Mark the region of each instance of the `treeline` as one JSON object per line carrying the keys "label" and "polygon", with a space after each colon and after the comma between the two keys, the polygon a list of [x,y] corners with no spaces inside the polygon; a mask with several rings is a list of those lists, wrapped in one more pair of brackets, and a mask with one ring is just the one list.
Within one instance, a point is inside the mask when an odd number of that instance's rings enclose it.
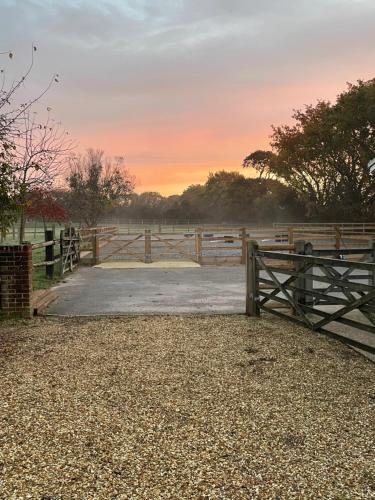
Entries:
{"label": "treeline", "polygon": [[119,207],[112,212],[114,216],[123,219],[149,219],[198,220],[204,222],[226,223],[252,221],[259,223],[268,223],[278,221],[300,220],[302,207],[295,192],[290,188],[275,180],[247,178],[238,172],[221,171],[210,175],[203,185],[193,185],[187,188],[182,194],[165,197],[156,192],[147,192],[140,194],[133,193],[130,197],[129,203],[125,206]]}

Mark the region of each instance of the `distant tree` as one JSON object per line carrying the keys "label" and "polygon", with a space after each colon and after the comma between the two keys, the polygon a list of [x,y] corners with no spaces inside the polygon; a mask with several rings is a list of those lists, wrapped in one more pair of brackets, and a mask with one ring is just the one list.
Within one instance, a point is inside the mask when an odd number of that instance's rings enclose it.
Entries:
{"label": "distant tree", "polygon": [[129,206],[129,212],[133,218],[142,219],[152,219],[161,218],[165,199],[161,194],[157,192],[144,192],[140,194],[133,193],[130,199]]}
{"label": "distant tree", "polygon": [[[118,217],[134,219],[184,220],[219,223],[268,223],[278,221],[284,221],[299,220],[304,217],[304,208],[300,201],[297,193],[291,188],[277,180],[246,178],[238,172],[222,171],[210,174],[205,184],[197,184],[189,186],[181,195],[175,195],[164,197],[158,193],[148,192],[139,194],[131,193],[129,203],[117,207],[113,213]],[[60,198],[63,204],[64,195],[60,193]]]}
{"label": "distant tree", "polygon": [[70,173],[68,178],[69,192],[68,198],[70,216],[82,221],[88,226],[96,226],[100,218],[107,214],[116,207],[123,206],[128,203],[134,188],[134,180],[125,168],[123,158],[117,158],[113,160],[109,158],[105,158],[103,151],[97,150],[89,149],[85,156],[75,156],[70,163]]}
{"label": "distant tree", "polygon": [[204,199],[205,188],[201,185],[191,185],[179,196],[170,196],[165,205],[165,213],[164,211],[165,218],[195,221],[204,221],[208,216]]}
{"label": "distant tree", "polygon": [[252,202],[252,207],[253,219],[258,223],[266,224],[276,222],[282,222],[305,221],[305,207],[298,194],[294,189],[276,180],[270,179],[263,179],[263,193],[258,195]]}
{"label": "distant tree", "polygon": [[247,156],[243,161],[243,168],[251,168],[255,169],[258,173],[260,179],[265,178],[270,178],[272,175],[272,171],[271,162],[275,159],[275,155],[272,151],[257,150]]}
{"label": "distant tree", "polygon": [[255,201],[268,193],[270,180],[262,179],[246,178],[238,172],[229,172],[221,171],[214,174],[210,174],[205,186],[205,197],[207,205],[212,215],[219,222],[233,222],[258,221],[262,216],[255,208]]}
{"label": "distant tree", "polygon": [[294,191],[278,181],[270,179],[260,179],[246,178],[238,172],[221,171],[209,175],[207,182],[199,189],[200,207],[208,219],[219,223],[226,222],[245,223],[272,222],[285,220],[285,218],[294,219],[294,211],[301,212],[301,206]]}

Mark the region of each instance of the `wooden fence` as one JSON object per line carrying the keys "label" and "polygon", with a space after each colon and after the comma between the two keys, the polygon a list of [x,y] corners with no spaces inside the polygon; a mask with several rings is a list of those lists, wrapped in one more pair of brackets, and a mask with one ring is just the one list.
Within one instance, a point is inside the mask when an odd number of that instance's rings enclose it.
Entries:
{"label": "wooden fence", "polygon": [[[199,227],[193,232],[178,234],[157,233],[147,229],[143,232],[131,234],[120,233],[117,227],[89,228],[80,232],[81,240],[82,257],[88,263],[95,265],[99,263],[116,260],[128,260],[149,263],[155,260],[172,259],[183,259],[192,260],[202,265],[239,264],[245,264],[246,258],[246,243],[250,235],[245,228],[211,228],[207,231]],[[271,242],[273,249],[293,251],[294,244],[289,244],[288,235],[274,234],[267,234],[267,241]]]}
{"label": "wooden fence", "polygon": [[375,233],[375,223],[363,222],[358,223],[354,222],[335,222],[325,223],[321,222],[317,223],[308,223],[304,222],[302,223],[274,223],[273,227],[278,229],[293,228],[297,230],[305,231],[311,229],[329,229],[333,230],[337,228],[344,232],[367,233]]}
{"label": "wooden fence", "polygon": [[[375,354],[375,244],[365,248],[342,249],[338,259],[336,249],[325,249],[315,250],[311,244],[303,241],[296,242],[296,251],[292,254],[265,250],[260,248],[257,242],[252,241],[247,244],[247,271],[246,313],[250,316],[259,316],[262,310],[271,313],[332,337],[369,353]],[[359,261],[346,260],[346,257],[360,256]]]}
{"label": "wooden fence", "polygon": [[320,227],[305,232],[301,229],[292,227],[282,228],[259,227],[255,228],[241,227],[227,227],[213,226],[204,228],[200,227],[188,232],[172,233],[154,231],[148,230],[131,233],[121,231],[118,226],[105,226],[94,228],[80,229],[82,257],[87,263],[96,264],[110,260],[132,260],[147,262],[168,258],[193,260],[202,265],[233,265],[246,264],[246,244],[249,239],[257,240],[262,247],[280,245],[287,249],[286,245],[293,246],[298,239],[308,239],[312,240],[316,249],[334,249],[338,252],[355,246],[362,247],[371,239],[372,235],[368,233],[355,233],[344,232],[337,227],[325,229]]}
{"label": "wooden fence", "polygon": [[[79,264],[80,258],[80,238],[73,226],[60,231],[60,235],[59,239],[54,239],[54,234],[53,230],[45,230],[45,241],[32,244],[32,248],[33,252],[41,249],[45,249],[44,260],[38,260],[37,258],[33,258],[33,268],[45,267],[46,276],[52,279],[55,274],[55,269],[58,265],[60,275],[63,276],[66,272],[71,271]],[[59,248],[59,254],[55,255],[55,248],[58,244]]]}
{"label": "wooden fence", "polygon": [[319,241],[319,246],[327,248],[332,248],[332,244],[338,249],[352,246],[355,244],[362,244],[375,236],[375,224],[371,223],[309,223],[304,224],[303,223],[289,225],[283,224],[274,224],[274,229],[282,231],[288,231],[289,237],[295,240],[302,239]]}

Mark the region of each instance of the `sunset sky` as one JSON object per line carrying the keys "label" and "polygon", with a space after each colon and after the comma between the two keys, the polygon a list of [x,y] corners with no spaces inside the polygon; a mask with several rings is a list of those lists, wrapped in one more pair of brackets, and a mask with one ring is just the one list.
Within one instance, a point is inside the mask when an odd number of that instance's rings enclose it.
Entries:
{"label": "sunset sky", "polygon": [[9,79],[18,77],[27,65],[31,43],[38,47],[35,65],[24,90],[31,96],[44,87],[52,73],[59,73],[60,81],[43,100],[43,105],[52,107],[55,118],[61,121],[78,143],[78,151],[91,147],[104,149],[107,154],[124,156],[129,170],[137,179],[137,192],[152,190],[166,194],[179,193],[190,184],[203,182],[209,172],[221,169],[241,170],[242,159],[254,149],[267,147],[271,124],[288,123],[293,109],[316,101],[321,98],[332,99],[345,88],[346,82],[375,77],[375,0],[369,0],[27,0],[0,0],[0,51],[13,50],[14,60],[0,60]]}

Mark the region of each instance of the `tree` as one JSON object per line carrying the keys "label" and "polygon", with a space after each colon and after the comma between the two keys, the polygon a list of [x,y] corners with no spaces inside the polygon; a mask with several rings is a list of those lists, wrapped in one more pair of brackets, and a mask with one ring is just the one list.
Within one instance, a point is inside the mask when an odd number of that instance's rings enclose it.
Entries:
{"label": "tree", "polygon": [[[16,219],[17,204],[15,199],[16,189],[16,181],[12,167],[12,154],[14,150],[14,145],[7,135],[10,129],[9,120],[7,114],[3,112],[3,108],[8,105],[11,93],[5,91],[4,88],[5,77],[3,68],[0,71],[3,80],[0,92],[0,233],[1,239],[5,237],[8,228]],[[5,52],[1,52],[0,55],[7,55],[11,59],[14,54],[10,51]]]}
{"label": "tree", "polygon": [[41,189],[37,188],[28,193],[26,208],[26,217],[40,219],[43,221],[44,229],[46,229],[46,221],[65,222],[68,217],[67,213],[64,207],[57,203],[52,194]]}
{"label": "tree", "polygon": [[374,213],[375,195],[375,175],[369,171],[368,162],[375,157],[375,78],[366,82],[359,81],[354,85],[349,85],[347,90],[339,95],[335,104],[323,101],[314,106],[307,106],[304,110],[296,111],[293,116],[296,123],[292,126],[273,127],[272,144],[275,155],[267,166],[276,178],[280,179],[295,190],[304,202],[309,217],[315,219],[334,220],[366,220]]}
{"label": "tree", "polygon": [[256,170],[259,175],[259,179],[266,178],[270,178],[272,175],[271,163],[275,157],[274,152],[261,150],[257,150],[247,156],[243,161],[243,168],[252,168]]}
{"label": "tree", "polygon": [[12,164],[13,151],[14,147],[11,143],[8,142],[6,138],[0,138],[0,234],[1,238],[5,238],[7,230],[12,223],[14,223],[17,217],[17,206],[16,199],[17,187],[16,178],[13,171]]}
{"label": "tree", "polygon": [[305,208],[297,192],[290,187],[276,180],[270,179],[259,181],[263,183],[263,192],[258,195],[252,202],[252,210],[253,216],[258,223],[285,222],[301,221],[304,220]]}
{"label": "tree", "polygon": [[[47,172],[47,157],[51,151],[47,149],[45,144],[58,141],[56,136],[52,139],[53,133],[49,133],[51,128],[50,124],[36,124],[35,120],[30,120],[32,106],[44,96],[55,82],[58,82],[58,75],[54,74],[45,88],[37,95],[21,103],[16,101],[17,92],[23,86],[31,72],[34,64],[34,54],[37,50],[36,45],[31,45],[31,61],[26,71],[20,79],[12,81],[11,85],[7,88],[4,69],[0,69],[0,76],[2,80],[0,87],[0,197],[1,204],[0,217],[0,229],[3,236],[12,222],[16,219],[18,210],[21,214],[20,241],[24,239],[24,211],[28,188],[29,173],[37,170]],[[0,56],[7,56],[13,60],[13,51],[0,52]],[[39,133],[43,127],[44,133]],[[38,176],[32,175],[34,179]],[[46,135],[49,135],[49,142]]]}
{"label": "tree", "polygon": [[104,157],[104,151],[89,149],[85,156],[76,156],[70,160],[70,174],[67,180],[69,185],[69,211],[72,216],[84,221],[86,225],[91,227],[97,225],[99,219],[104,216],[116,207],[126,205],[134,188],[134,181],[125,168],[123,158],[115,158],[114,160]]}
{"label": "tree", "polygon": [[40,190],[44,191],[51,188],[55,179],[60,175],[65,162],[73,147],[73,142],[69,139],[66,131],[61,128],[60,124],[55,123],[51,118],[50,114],[51,108],[47,108],[47,118],[42,123],[37,120],[37,115],[27,110],[23,113],[22,119],[23,123],[23,133],[16,139],[12,165],[14,174],[17,180],[18,193],[17,198],[20,215],[20,243],[24,240],[26,208],[29,192],[36,190]]}
{"label": "tree", "polygon": [[133,193],[130,198],[129,207],[129,213],[133,217],[143,219],[160,218],[162,215],[163,206],[165,199],[160,193],[156,192],[146,192],[139,194]]}
{"label": "tree", "polygon": [[12,173],[12,169],[7,159],[4,151],[0,152],[0,234],[1,238],[5,238],[7,230],[12,223],[14,223],[17,217],[17,206],[15,194],[15,180]]}
{"label": "tree", "polygon": [[[17,80],[13,80],[9,87],[5,87],[6,75],[5,70],[1,67],[0,74],[2,80],[0,88],[0,139],[6,137],[11,139],[22,134],[22,117],[25,111],[30,110],[32,106],[40,100],[50,89],[54,83],[58,83],[59,75],[56,73],[51,76],[49,82],[43,90],[36,95],[20,103],[15,100],[16,94],[25,83],[31,73],[34,66],[34,55],[38,49],[33,43],[31,49],[31,54],[30,63],[23,75]],[[13,51],[0,52],[0,56],[7,56],[11,61],[14,56]]]}

